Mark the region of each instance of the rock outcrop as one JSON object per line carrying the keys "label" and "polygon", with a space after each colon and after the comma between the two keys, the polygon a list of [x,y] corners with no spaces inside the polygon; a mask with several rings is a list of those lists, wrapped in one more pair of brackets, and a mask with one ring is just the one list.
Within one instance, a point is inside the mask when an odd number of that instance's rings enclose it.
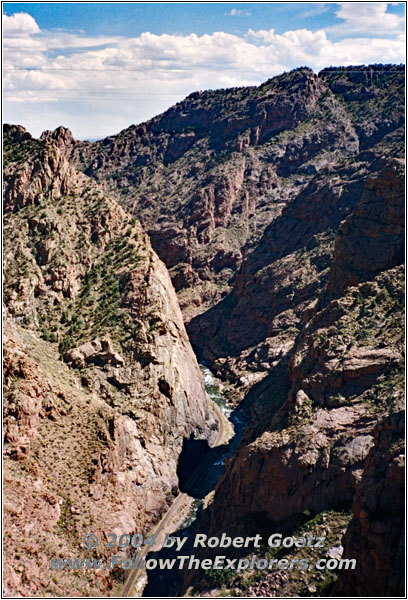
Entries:
{"label": "rock outcrop", "polygon": [[404,259],[404,250],[405,166],[402,160],[386,160],[383,168],[376,177],[371,177],[366,181],[365,189],[356,209],[349,218],[342,223],[337,234],[328,287],[329,292],[339,295],[348,287],[370,279],[378,273],[402,263]]}
{"label": "rock outcrop", "polygon": [[[248,433],[237,456],[229,464],[225,475],[218,485],[211,513],[217,529],[222,530],[250,513],[264,513],[275,522],[307,510],[318,513],[325,509],[351,505],[363,473],[365,460],[373,444],[375,426],[384,414],[394,410],[393,404],[402,397],[403,351],[402,334],[403,271],[397,268],[380,276],[372,283],[353,288],[342,299],[334,300],[310,321],[299,336],[289,366],[290,389],[285,402],[268,423],[264,422],[264,432],[260,435]],[[264,392],[264,401],[268,403],[268,396]],[[268,395],[275,393],[272,386]]]}
{"label": "rock outcrop", "polygon": [[[48,135],[40,142],[22,134],[21,128],[7,127],[5,138],[5,203],[4,292],[8,333],[6,341],[5,374],[6,379],[5,410],[6,493],[19,480],[28,487],[24,499],[38,486],[39,493],[51,497],[49,510],[40,498],[37,527],[49,518],[46,530],[54,542],[47,547],[46,535],[36,539],[36,556],[43,552],[42,564],[57,555],[57,539],[72,557],[78,542],[90,530],[103,538],[106,533],[147,533],[167,509],[178,490],[177,465],[185,437],[213,438],[217,424],[209,407],[199,368],[187,336],[176,296],[165,266],[157,257],[139,223],[99,189],[96,183],[74,169]],[[67,579],[44,582],[22,548],[23,538],[18,537],[11,551],[22,556],[16,576],[9,562],[6,579],[9,592],[29,595],[40,590],[56,595],[63,594]],[[12,491],[8,527],[29,526],[31,515]],[[96,576],[86,591],[101,590]],[[62,460],[72,471],[61,476]],[[104,578],[105,590],[113,582]],[[79,582],[71,583],[80,594]]]}
{"label": "rock outcrop", "polygon": [[40,138],[42,140],[52,140],[62,153],[66,154],[70,154],[73,148],[78,142],[74,139],[72,134],[70,130],[65,127],[61,126],[53,131],[47,130],[43,132]]}
{"label": "rock outcrop", "polygon": [[343,557],[356,559],[356,568],[348,572],[340,572],[332,595],[348,596],[357,592],[359,596],[369,596],[403,597],[405,592],[404,569],[404,549],[405,545],[403,517],[405,502],[405,469],[404,434],[405,411],[402,405],[397,406],[394,413],[380,421],[375,430],[374,445],[367,459],[363,476],[356,492],[353,504],[353,518],[342,541],[344,548]]}

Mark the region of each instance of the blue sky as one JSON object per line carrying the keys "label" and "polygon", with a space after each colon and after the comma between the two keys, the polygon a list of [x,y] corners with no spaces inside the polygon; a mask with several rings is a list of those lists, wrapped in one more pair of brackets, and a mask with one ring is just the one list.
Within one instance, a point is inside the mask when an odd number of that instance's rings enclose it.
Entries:
{"label": "blue sky", "polygon": [[195,90],[243,85],[257,85],[272,76],[302,65],[308,65],[316,71],[328,65],[366,64],[376,62],[405,62],[404,4],[382,2],[224,3],[3,3],[4,120],[22,124],[35,135],[61,124],[70,127],[77,138],[103,136],[152,117]]}
{"label": "blue sky", "polygon": [[[4,9],[5,14],[10,15],[23,9],[34,17],[41,29],[59,28],[63,22],[65,28],[72,31],[83,29],[90,34],[120,34],[126,36],[134,36],[146,31],[153,33],[188,34],[194,31],[198,34],[211,33],[221,30],[230,33],[240,32],[245,33],[248,28],[248,22],[253,29],[263,29],[266,22],[274,27],[279,34],[290,28],[308,27],[313,29],[335,24],[335,5],[306,5],[299,3],[256,4],[252,3],[214,4],[182,3],[154,4],[142,3],[136,4],[116,3],[114,9],[110,4],[94,3],[85,4],[53,3],[46,4],[32,3],[6,3]],[[238,14],[230,14],[235,10]]]}
{"label": "blue sky", "polygon": [[[10,16],[14,13],[24,11],[33,16],[41,29],[54,29],[61,28],[73,31],[84,30],[89,34],[117,34],[130,37],[148,31],[152,33],[187,34],[194,32],[200,35],[221,30],[228,33],[246,33],[249,27],[256,29],[274,28],[277,33],[283,33],[289,29],[307,28],[313,30],[334,26],[339,21],[335,14],[339,6],[335,3],[196,3],[118,3],[4,3],[4,13]],[[404,16],[404,3],[389,4],[387,13]]]}

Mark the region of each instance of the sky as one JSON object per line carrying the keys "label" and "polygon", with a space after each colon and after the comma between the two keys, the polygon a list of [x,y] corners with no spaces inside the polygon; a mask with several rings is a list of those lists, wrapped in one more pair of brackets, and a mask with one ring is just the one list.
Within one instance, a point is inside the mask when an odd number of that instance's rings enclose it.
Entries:
{"label": "sky", "polygon": [[144,121],[162,112],[194,91],[248,85],[258,85],[271,77],[300,66],[309,66],[316,72],[327,66],[405,62],[405,4],[401,2],[248,2],[151,2],[67,2],[7,3],[3,4],[3,122],[23,124],[36,138],[44,129],[54,129],[60,125],[69,127],[77,139],[103,137]]}

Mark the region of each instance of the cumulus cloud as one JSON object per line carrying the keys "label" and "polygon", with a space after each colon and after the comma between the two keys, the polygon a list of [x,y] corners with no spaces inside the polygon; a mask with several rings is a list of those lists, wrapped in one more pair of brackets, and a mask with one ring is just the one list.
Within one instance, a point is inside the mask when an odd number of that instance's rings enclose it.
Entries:
{"label": "cumulus cloud", "polygon": [[[44,129],[54,126],[50,120],[53,115],[61,115],[55,125],[64,124],[72,127],[75,135],[105,134],[135,122],[143,121],[164,110],[193,91],[203,89],[259,84],[272,76],[302,65],[310,66],[316,71],[330,65],[343,65],[379,62],[403,62],[405,55],[405,41],[394,18],[385,25],[396,33],[384,39],[364,35],[332,41],[327,31],[300,29],[277,34],[274,29],[250,30],[243,36],[220,31],[210,34],[198,35],[194,33],[187,35],[153,34],[148,32],[129,38],[118,36],[90,36],[59,31],[42,32],[32,17],[24,12],[9,17],[5,16],[4,39],[4,112],[9,121],[20,121],[36,135]],[[352,11],[349,4],[339,6],[343,20],[351,19]],[[360,9],[359,27],[369,27],[367,13]],[[112,128],[107,125],[109,110],[112,115]]]}
{"label": "cumulus cloud", "polygon": [[403,29],[404,19],[398,15],[388,12],[388,2],[340,2],[335,15],[345,22],[334,26],[327,31],[340,33],[347,32],[350,34],[355,32],[373,34],[395,33]]}
{"label": "cumulus cloud", "polygon": [[247,31],[246,38],[262,42],[261,50],[287,68],[291,68],[296,65],[307,65],[318,70],[330,65],[336,66],[344,65],[381,62],[403,62],[404,58],[403,51],[403,39],[363,38],[348,38],[335,42],[329,40],[325,31],[318,31],[314,32],[304,29],[277,34],[272,30]]}
{"label": "cumulus cloud", "polygon": [[40,30],[34,18],[30,15],[26,13],[16,13],[11,16],[3,15],[3,33],[5,37],[11,37],[15,36],[18,37],[33,34],[39,33]]}

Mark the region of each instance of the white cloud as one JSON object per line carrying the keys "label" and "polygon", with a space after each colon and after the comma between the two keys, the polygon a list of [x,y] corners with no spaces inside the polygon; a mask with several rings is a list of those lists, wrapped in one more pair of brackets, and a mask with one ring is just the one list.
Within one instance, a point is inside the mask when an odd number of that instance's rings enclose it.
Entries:
{"label": "white cloud", "polygon": [[[7,26],[4,30],[4,113],[7,121],[20,122],[37,136],[44,129],[63,124],[69,126],[78,137],[111,133],[132,123],[143,121],[157,114],[195,90],[258,84],[275,75],[302,65],[310,66],[316,71],[330,65],[343,65],[379,62],[404,62],[406,41],[401,33],[390,35],[385,39],[361,35],[356,39],[350,37],[332,42],[327,31],[300,29],[277,34],[274,29],[250,30],[245,36],[231,34],[220,31],[210,34],[177,35],[144,33],[132,38],[117,36],[90,36],[60,32],[41,32],[33,18],[23,13],[6,18]],[[365,17],[360,12],[360,28]],[[388,23],[388,27],[395,26],[395,20]]]}
{"label": "white cloud", "polygon": [[238,9],[233,8],[227,13],[229,17],[230,16],[250,16],[251,14],[251,12],[249,11],[245,11]]}
{"label": "white cloud", "polygon": [[396,33],[401,31],[404,23],[404,19],[396,14],[387,12],[388,5],[393,3],[381,2],[340,2],[336,15],[340,19],[345,22],[331,27],[327,31],[342,33],[367,33],[373,35],[378,35],[386,33]]}
{"label": "white cloud", "polygon": [[3,35],[9,37],[15,36],[19,37],[21,36],[35,34],[41,32],[34,18],[30,15],[26,13],[16,13],[11,16],[3,15]]}
{"label": "white cloud", "polygon": [[296,65],[306,65],[318,70],[330,65],[334,66],[380,62],[384,63],[391,62],[404,62],[404,41],[400,39],[364,38],[348,38],[335,42],[330,41],[325,31],[318,31],[314,32],[304,29],[293,31],[288,31],[280,35],[272,30],[248,31],[247,38],[262,41],[263,45],[259,48],[268,56],[273,57],[287,68],[291,68]]}
{"label": "white cloud", "polygon": [[124,38],[120,36],[90,36],[74,34],[64,32],[43,33],[42,37],[48,49],[69,48],[88,48],[105,46],[111,44],[116,44],[123,40]]}

